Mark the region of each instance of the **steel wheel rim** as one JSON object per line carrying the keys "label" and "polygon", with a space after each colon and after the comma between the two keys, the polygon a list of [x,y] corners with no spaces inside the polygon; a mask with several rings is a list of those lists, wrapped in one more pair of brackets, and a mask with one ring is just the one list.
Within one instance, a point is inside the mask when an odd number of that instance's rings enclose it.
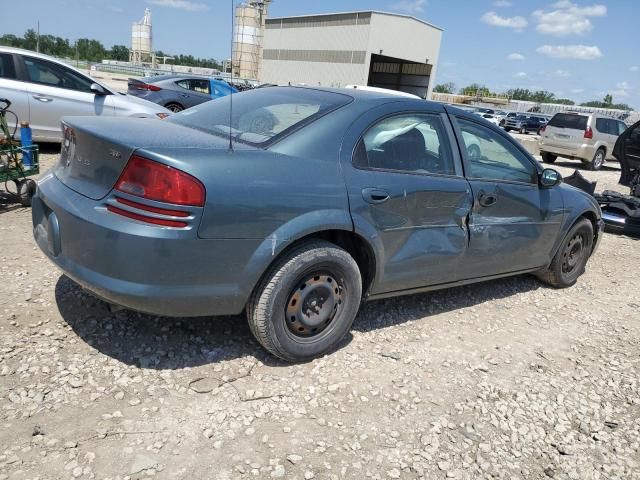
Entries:
{"label": "steel wheel rim", "polygon": [[320,335],[328,329],[340,312],[344,304],[345,287],[336,278],[333,274],[326,272],[314,272],[305,275],[296,284],[288,296],[285,312],[285,319],[288,331],[295,337],[302,339],[309,339]]}
{"label": "steel wheel rim", "polygon": [[570,240],[565,248],[563,253],[562,272],[565,274],[570,274],[574,272],[576,268],[580,265],[584,254],[584,237],[580,234],[576,234]]}
{"label": "steel wheel rim", "polygon": [[177,113],[183,110],[183,108],[177,105],[171,105],[168,108],[171,112],[176,113]]}

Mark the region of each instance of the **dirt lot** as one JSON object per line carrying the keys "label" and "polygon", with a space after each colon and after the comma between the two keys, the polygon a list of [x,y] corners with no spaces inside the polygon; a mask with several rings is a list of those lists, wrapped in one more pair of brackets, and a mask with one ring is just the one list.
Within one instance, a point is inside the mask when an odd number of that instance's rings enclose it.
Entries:
{"label": "dirt lot", "polygon": [[[32,241],[30,211],[0,202],[0,479],[143,478],[440,479],[640,479],[640,294],[638,290],[639,243],[633,239],[607,234],[579,284],[567,290],[552,290],[528,276],[367,304],[358,317],[351,335],[337,353],[304,365],[286,365],[265,354],[252,338],[243,317],[175,320],[127,312],[107,313],[104,304],[80,290],[43,257]],[[598,189],[616,188],[617,164],[600,172],[583,172],[600,183]],[[568,175],[579,163],[558,163],[559,170]],[[55,153],[45,156],[47,165],[55,159]]]}

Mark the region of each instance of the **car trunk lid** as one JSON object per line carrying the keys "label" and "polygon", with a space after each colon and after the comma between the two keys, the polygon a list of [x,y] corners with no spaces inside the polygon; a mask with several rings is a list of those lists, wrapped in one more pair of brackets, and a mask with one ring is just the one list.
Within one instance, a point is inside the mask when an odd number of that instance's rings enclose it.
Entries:
{"label": "car trunk lid", "polygon": [[557,113],[547,124],[543,136],[548,144],[554,145],[562,147],[572,148],[585,142],[585,132],[588,126],[588,116],[579,114],[567,113]]}
{"label": "car trunk lid", "polygon": [[180,148],[189,148],[224,149],[228,147],[228,140],[187,127],[161,120],[138,118],[114,118],[68,117],[63,119],[63,141],[59,163],[55,168],[55,174],[60,181],[73,190],[91,199],[98,200],[106,196],[115,184],[132,154],[139,149],[161,149],[165,152]]}

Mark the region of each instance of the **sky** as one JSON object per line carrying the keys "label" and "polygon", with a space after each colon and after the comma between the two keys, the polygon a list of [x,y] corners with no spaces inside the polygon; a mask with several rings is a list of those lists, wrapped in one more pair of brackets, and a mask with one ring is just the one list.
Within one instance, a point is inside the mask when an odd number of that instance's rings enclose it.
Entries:
{"label": "sky", "polygon": [[[626,103],[640,109],[640,27],[640,0],[581,1],[555,0],[274,0],[268,13],[271,17],[360,10],[381,10],[412,15],[444,29],[436,83],[453,82],[458,89],[475,82],[500,92],[517,87],[555,92],[556,96],[577,101],[601,100],[608,92],[616,103]],[[239,0],[22,0],[19,8],[3,8],[0,34],[9,33],[20,35],[40,21],[40,32],[70,38],[96,38],[108,47],[114,44],[129,45],[131,23],[140,19],[148,6],[152,12],[154,49],[175,54],[181,53],[221,60],[230,56],[231,4]]]}

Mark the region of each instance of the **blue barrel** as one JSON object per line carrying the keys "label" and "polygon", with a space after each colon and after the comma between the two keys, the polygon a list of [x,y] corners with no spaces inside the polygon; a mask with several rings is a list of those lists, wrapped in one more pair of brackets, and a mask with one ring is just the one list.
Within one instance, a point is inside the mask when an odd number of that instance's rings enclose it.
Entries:
{"label": "blue barrel", "polygon": [[29,126],[28,122],[20,122],[21,127],[20,136],[23,156],[22,157],[23,169],[28,170],[33,167],[32,135],[32,131]]}

